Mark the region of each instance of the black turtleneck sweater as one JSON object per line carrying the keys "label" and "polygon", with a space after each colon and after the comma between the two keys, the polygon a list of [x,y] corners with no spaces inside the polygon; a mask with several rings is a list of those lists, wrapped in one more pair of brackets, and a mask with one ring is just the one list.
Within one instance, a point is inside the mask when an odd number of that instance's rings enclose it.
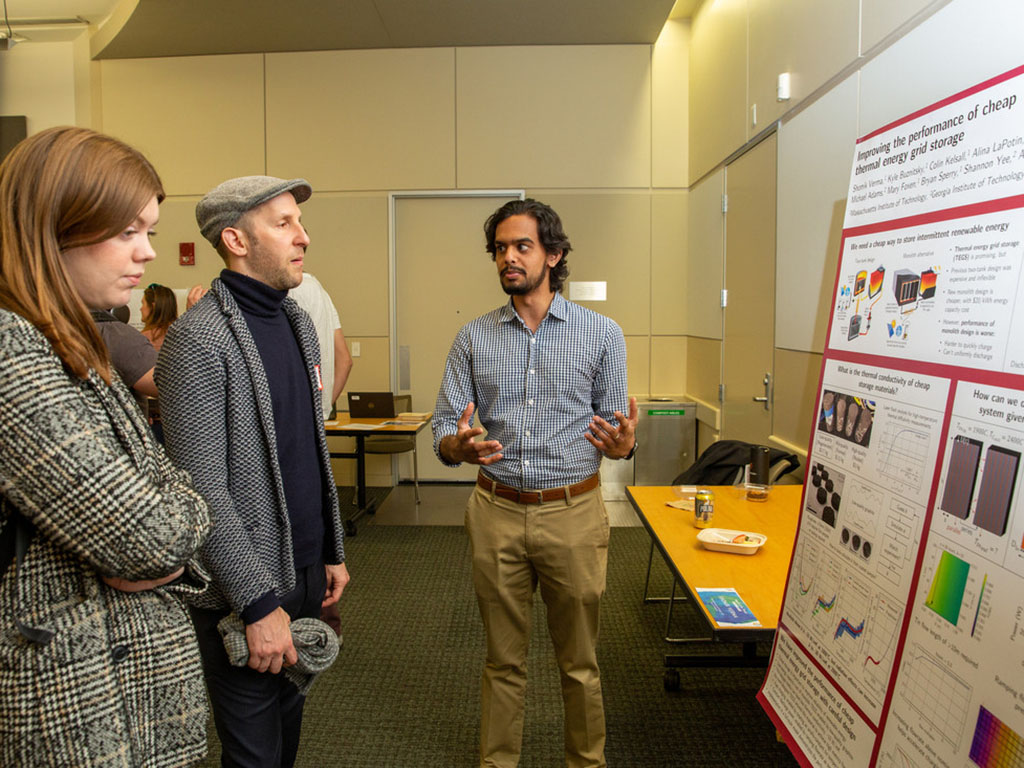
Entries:
{"label": "black turtleneck sweater", "polygon": [[[295,566],[298,570],[322,560],[325,529],[324,516],[324,483],[317,443],[315,413],[310,379],[300,347],[282,304],[288,293],[236,272],[223,270],[220,277],[239,305],[258,350],[265,370],[272,400],[277,452],[291,528]],[[274,609],[280,602],[265,595],[243,611],[242,619],[248,623],[257,620]]]}

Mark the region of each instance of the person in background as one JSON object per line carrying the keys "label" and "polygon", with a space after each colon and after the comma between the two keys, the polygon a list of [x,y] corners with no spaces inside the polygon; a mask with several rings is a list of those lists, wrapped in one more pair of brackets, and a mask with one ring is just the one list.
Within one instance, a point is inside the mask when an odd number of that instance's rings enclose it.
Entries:
{"label": "person in background", "polygon": [[111,311],[104,309],[92,309],[91,314],[101,337],[108,350],[112,367],[130,389],[143,414],[148,416],[148,400],[157,397],[157,389],[154,380],[154,369],[157,359],[157,353],[151,342],[136,328],[118,320]]}
{"label": "person in background", "polygon": [[168,327],[178,318],[177,299],[173,291],[165,286],[154,283],[145,288],[141,304],[141,316],[144,326],[141,332],[152,344],[157,353],[162,345]]}
{"label": "person in background", "polygon": [[153,379],[156,357],[168,329],[177,317],[177,300],[173,290],[164,286],[154,283],[145,288],[140,307],[144,327],[141,334],[150,341],[154,350],[153,365],[147,375],[152,385],[152,394],[147,398],[145,412],[157,441],[163,444],[164,438],[158,398],[155,396],[156,386]]}
{"label": "person in background", "polygon": [[[295,300],[310,316],[316,329],[321,355],[321,368],[324,396],[322,400],[322,408],[325,419],[330,418],[336,401],[343,389],[353,365],[353,360],[342,331],[337,311],[329,295],[317,278],[308,272],[304,272],[303,279],[299,285],[289,291],[289,297]],[[330,393],[329,400],[326,393]]]}
{"label": "person in background", "polygon": [[[223,764],[288,768],[294,763],[298,749],[305,698],[281,671],[298,660],[289,625],[297,618],[314,618],[339,599],[349,578],[344,556],[343,533],[322,416],[322,380],[317,337],[310,318],[286,293],[300,283],[308,239],[298,206],[313,193],[306,180],[251,176],[224,181],[201,199],[195,213],[202,234],[224,259],[225,267],[209,291],[169,329],[156,368],[166,445],[172,458],[188,472],[213,509],[217,526],[200,552],[214,579],[209,592],[193,609],[216,726],[223,749]],[[244,625],[249,654],[248,667],[232,667],[217,625],[233,613]]]}
{"label": "person in background", "polygon": [[[546,205],[531,199],[509,201],[485,222],[486,244],[509,302],[460,329],[447,360],[433,418],[434,446],[439,459],[450,467],[466,462],[482,466],[464,518],[471,545],[473,580],[488,642],[482,681],[480,766],[516,767],[521,749],[533,593],[539,583],[561,677],[565,717],[565,762],[571,768],[605,766],[605,718],[596,649],[600,601],[605,588],[609,523],[601,495],[598,471],[602,458],[623,459],[633,457],[638,416],[635,398],[627,400],[626,351],[622,330],[611,320],[564,299],[559,292],[568,274],[566,258],[571,246],[557,214]],[[476,412],[483,428],[470,425]],[[486,428],[488,440],[474,441]]]}
{"label": "person in background", "polygon": [[174,467],[152,437],[123,382],[113,373],[108,352],[89,311],[125,304],[155,254],[149,242],[164,194],[157,172],[139,152],[110,137],[80,128],[50,128],[21,141],[0,166],[0,485],[0,518],[3,522],[0,571],[0,766],[188,766],[205,756],[208,713],[198,647],[182,595],[201,591],[206,580],[190,559],[211,528],[210,510],[185,473]]}
{"label": "person in background", "polygon": [[196,284],[189,289],[186,300],[186,311],[191,308],[210,290],[200,284]]}

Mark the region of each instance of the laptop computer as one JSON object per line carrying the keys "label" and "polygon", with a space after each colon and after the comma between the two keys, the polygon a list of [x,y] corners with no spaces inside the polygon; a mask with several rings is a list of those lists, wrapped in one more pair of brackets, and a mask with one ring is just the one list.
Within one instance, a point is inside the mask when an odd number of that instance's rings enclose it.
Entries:
{"label": "laptop computer", "polygon": [[395,414],[393,393],[389,392],[348,392],[348,401],[350,418],[393,418]]}

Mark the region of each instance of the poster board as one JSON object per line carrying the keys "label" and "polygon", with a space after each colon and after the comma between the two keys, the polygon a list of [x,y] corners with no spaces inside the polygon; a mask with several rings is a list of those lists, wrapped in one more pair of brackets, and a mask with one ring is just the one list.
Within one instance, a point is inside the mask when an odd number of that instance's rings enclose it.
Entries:
{"label": "poster board", "polygon": [[1024,766],[1024,504],[1021,475],[1024,452],[1024,65],[913,113],[858,139],[854,153],[839,261],[818,394],[798,533],[770,668],[758,698],[801,764],[818,768],[961,766]]}

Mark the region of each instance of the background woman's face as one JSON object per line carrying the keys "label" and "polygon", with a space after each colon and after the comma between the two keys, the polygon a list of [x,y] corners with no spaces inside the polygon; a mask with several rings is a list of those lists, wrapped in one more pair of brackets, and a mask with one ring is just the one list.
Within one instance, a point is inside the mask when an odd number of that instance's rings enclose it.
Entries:
{"label": "background woman's face", "polygon": [[130,225],[122,232],[97,244],[68,249],[62,253],[65,268],[78,294],[89,309],[106,309],[127,304],[132,290],[138,286],[144,273],[145,264],[157,256],[149,241],[159,217],[158,199],[154,195]]}
{"label": "background woman's face", "polygon": [[152,311],[152,306],[147,300],[144,295],[142,299],[140,309],[141,319],[144,323],[148,321]]}

